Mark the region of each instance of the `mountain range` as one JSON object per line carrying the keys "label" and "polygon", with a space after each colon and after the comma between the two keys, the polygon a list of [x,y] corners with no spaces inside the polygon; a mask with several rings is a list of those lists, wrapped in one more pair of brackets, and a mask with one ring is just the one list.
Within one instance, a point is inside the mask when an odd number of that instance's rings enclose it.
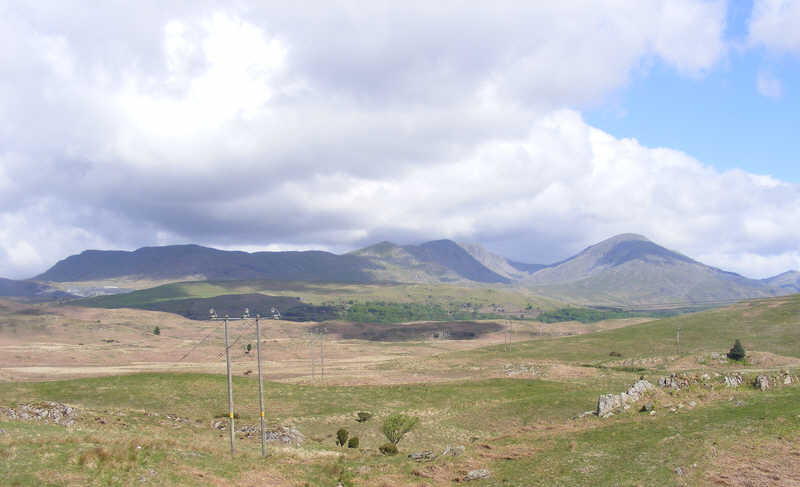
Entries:
{"label": "mountain range", "polygon": [[600,242],[563,261],[548,265],[517,262],[493,253],[478,245],[457,243],[450,240],[437,240],[415,245],[399,245],[389,242],[383,242],[342,255],[322,251],[258,252],[225,251],[194,245],[180,245],[142,248],[132,252],[91,250],[67,257],[42,274],[28,281],[0,280],[0,296],[47,295],[50,283],[99,281],[121,278],[161,280],[278,280],[357,283],[382,282],[418,283],[453,283],[523,287],[542,295],[571,302],[616,305],[691,303],[773,296],[800,292],[800,272],[790,271],[768,279],[756,280],[709,266],[657,244],[640,235],[622,234]]}

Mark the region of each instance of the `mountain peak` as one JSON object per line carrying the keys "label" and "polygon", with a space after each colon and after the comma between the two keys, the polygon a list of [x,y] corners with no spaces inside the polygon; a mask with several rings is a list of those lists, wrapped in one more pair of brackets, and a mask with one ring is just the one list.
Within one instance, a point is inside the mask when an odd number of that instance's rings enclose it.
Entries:
{"label": "mountain peak", "polygon": [[632,241],[640,241],[651,242],[648,238],[640,234],[632,233],[623,233],[611,237],[596,244],[593,246],[599,246],[605,244],[616,244],[621,242]]}

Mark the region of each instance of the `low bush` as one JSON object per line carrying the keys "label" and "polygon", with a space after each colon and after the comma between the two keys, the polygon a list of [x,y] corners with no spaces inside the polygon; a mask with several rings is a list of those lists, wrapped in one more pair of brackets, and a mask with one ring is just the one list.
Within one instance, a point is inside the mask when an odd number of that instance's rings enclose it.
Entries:
{"label": "low bush", "polygon": [[350,438],[347,444],[347,447],[350,448],[354,449],[359,447],[359,438],[354,436]]}
{"label": "low bush", "polygon": [[391,443],[385,443],[379,447],[379,451],[384,455],[391,456],[395,455],[399,452],[395,444]]}
{"label": "low bush", "polygon": [[372,416],[372,414],[368,412],[361,411],[357,413],[357,417],[356,421],[362,423],[368,421]]}

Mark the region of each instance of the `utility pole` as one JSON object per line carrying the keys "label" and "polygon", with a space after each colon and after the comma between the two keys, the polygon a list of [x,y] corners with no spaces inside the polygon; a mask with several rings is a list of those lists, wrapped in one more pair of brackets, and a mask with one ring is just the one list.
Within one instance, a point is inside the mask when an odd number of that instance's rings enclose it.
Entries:
{"label": "utility pole", "polygon": [[316,379],[315,361],[314,352],[314,335],[313,330],[309,332],[309,351],[311,363],[312,381],[313,383]]}
{"label": "utility pole", "polygon": [[321,377],[324,381],[325,374],[324,357],[324,342],[325,334],[327,330],[324,327],[320,329],[320,349],[321,371]]}
{"label": "utility pole", "polygon": [[506,320],[507,327],[504,331],[504,348],[505,352],[511,352],[511,344],[513,329],[513,324],[510,320]]}
{"label": "utility pole", "polygon": [[265,414],[264,409],[263,386],[262,374],[261,343],[260,318],[260,314],[256,314],[257,353],[258,371],[259,393],[260,419],[260,426],[261,448],[262,457],[266,457],[265,432]]}
{"label": "utility pole", "polygon": [[235,452],[234,443],[235,430],[234,421],[234,410],[232,390],[232,380],[230,356],[229,334],[228,325],[228,315],[226,315],[224,321],[225,347],[226,358],[227,380],[228,399],[229,411],[229,422],[230,446],[231,456],[234,456]]}

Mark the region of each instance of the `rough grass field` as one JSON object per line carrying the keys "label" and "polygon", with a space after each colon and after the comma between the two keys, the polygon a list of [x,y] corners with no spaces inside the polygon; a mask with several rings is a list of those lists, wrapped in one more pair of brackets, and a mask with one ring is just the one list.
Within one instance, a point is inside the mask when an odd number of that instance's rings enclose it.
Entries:
{"label": "rough grass field", "polygon": [[[489,476],[468,485],[800,485],[800,385],[787,385],[760,392],[748,384],[755,375],[786,369],[795,376],[800,368],[800,295],[740,304],[729,308],[655,321],[589,325],[519,323],[509,352],[498,335],[476,341],[435,341],[387,343],[331,338],[330,378],[311,382],[308,376],[280,377],[278,369],[309,366],[277,354],[291,339],[276,343],[273,380],[265,382],[267,417],[271,426],[292,426],[306,436],[301,445],[270,445],[268,459],[259,457],[258,434],[237,433],[237,456],[228,456],[227,432],[211,426],[227,413],[224,374],[162,372],[50,381],[0,383],[0,408],[53,400],[75,407],[79,415],[72,427],[0,418],[0,476],[7,485],[243,485],[338,486],[450,485],[462,481],[469,471],[487,468]],[[658,389],[650,397],[656,414],[639,413],[637,406],[605,419],[580,414],[595,407],[598,394],[623,391],[641,375],[652,382],[673,371],[711,375],[741,372],[747,380],[740,388],[727,388],[717,379],[680,390]],[[41,333],[64,327],[62,311],[44,306],[33,308],[7,303],[2,322],[14,322],[19,343],[25,343],[29,327],[41,326]],[[234,385],[238,426],[258,424],[257,382],[245,369],[254,359],[236,355]],[[419,417],[421,422],[399,445],[402,454],[390,458],[379,454],[381,420],[396,411]],[[740,337],[749,357],[745,364],[709,358],[711,353],[723,353]],[[448,445],[465,447],[463,453],[418,463],[407,458],[407,453],[429,450],[440,454]],[[102,310],[75,309],[68,328],[85,329]],[[359,450],[336,447],[335,432],[343,427],[361,439]],[[273,322],[271,332],[292,335],[307,350],[299,324]],[[142,335],[153,323],[124,328],[142,346],[161,339]],[[192,326],[214,325],[183,320],[162,327],[167,338],[171,330],[189,334]],[[158,321],[163,313],[111,310],[135,324],[139,316]],[[197,344],[206,328],[175,341],[180,351]],[[350,366],[363,353],[383,354],[360,375],[367,363]],[[357,411],[369,411],[375,416],[364,424],[355,421]],[[575,336],[556,336],[572,329],[590,332]],[[220,352],[217,340],[200,355]],[[681,351],[676,350],[675,329],[681,327]],[[119,328],[103,321],[105,333]],[[0,336],[14,335],[6,325]]]}

